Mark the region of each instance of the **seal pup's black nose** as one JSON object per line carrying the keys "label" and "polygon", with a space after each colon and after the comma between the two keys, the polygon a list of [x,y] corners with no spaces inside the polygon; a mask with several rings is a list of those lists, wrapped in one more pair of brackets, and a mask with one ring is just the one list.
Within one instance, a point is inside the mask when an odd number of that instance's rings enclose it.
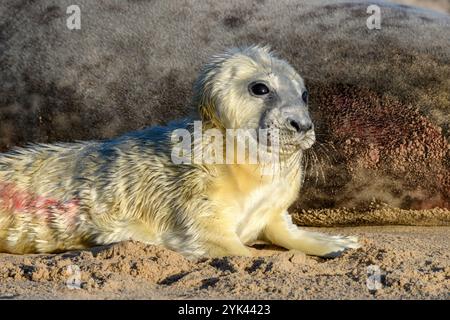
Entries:
{"label": "seal pup's black nose", "polygon": [[291,118],[288,118],[287,120],[287,124],[288,128],[297,132],[297,133],[306,132],[312,129],[312,125],[313,126],[311,121],[302,121]]}

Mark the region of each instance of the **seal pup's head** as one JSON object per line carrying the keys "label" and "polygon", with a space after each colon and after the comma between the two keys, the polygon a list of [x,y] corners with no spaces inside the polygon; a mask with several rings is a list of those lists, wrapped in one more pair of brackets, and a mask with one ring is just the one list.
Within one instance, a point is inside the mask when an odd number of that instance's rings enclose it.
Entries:
{"label": "seal pup's head", "polygon": [[209,62],[204,66],[194,86],[194,105],[198,107],[202,121],[209,123],[212,127],[223,129],[267,129],[268,133],[275,130],[279,133],[280,152],[288,153],[310,148],[315,141],[314,127],[308,111],[308,93],[303,80],[297,72],[285,61],[275,56],[268,47],[251,46],[243,48],[233,48],[220,55],[213,56]]}

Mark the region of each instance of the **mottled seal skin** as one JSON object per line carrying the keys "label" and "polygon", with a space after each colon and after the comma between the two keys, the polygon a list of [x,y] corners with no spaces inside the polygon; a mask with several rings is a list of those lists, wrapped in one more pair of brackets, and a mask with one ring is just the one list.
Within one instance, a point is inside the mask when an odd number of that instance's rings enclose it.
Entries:
{"label": "mottled seal skin", "polygon": [[[5,149],[31,141],[47,142],[105,138],[149,125],[159,124],[188,115],[192,109],[185,108],[196,71],[209,55],[226,47],[256,43],[269,44],[305,76],[311,95],[311,111],[317,124],[318,145],[313,149],[318,159],[311,152],[309,164],[314,163],[305,182],[304,193],[294,209],[355,207],[363,211],[372,203],[383,203],[404,209],[441,207],[449,209],[450,82],[450,17],[445,14],[381,1],[301,0],[280,2],[275,0],[233,1],[148,1],[98,2],[79,0],[82,13],[82,30],[74,31],[67,30],[65,9],[71,1],[1,1],[0,6],[0,148]],[[382,30],[369,30],[366,26],[368,4],[378,4],[382,11]],[[371,108],[378,108],[376,113],[370,113]]]}
{"label": "mottled seal skin", "polygon": [[[179,164],[173,160],[174,145],[180,139],[171,139],[175,129],[192,129],[191,124],[152,127],[109,140],[47,145],[40,144],[18,149],[0,155],[0,251],[18,253],[63,251],[113,243],[130,239],[167,247],[190,257],[237,255],[250,256],[252,252],[245,246],[261,239],[288,249],[299,250],[307,254],[330,257],[338,255],[347,249],[359,247],[356,237],[333,236],[297,229],[286,209],[296,200],[304,173],[300,166],[303,154],[315,141],[314,126],[309,115],[307,93],[303,79],[287,62],[277,57],[266,47],[252,46],[232,49],[212,57],[202,69],[194,87],[192,104],[197,106],[203,130],[212,129],[225,136],[226,130],[268,130],[269,134],[279,133],[279,151],[272,142],[267,148],[268,152],[276,152],[279,160],[275,162],[208,162],[206,157],[201,161]],[[238,150],[224,141],[225,154]],[[203,136],[204,151],[210,142]],[[234,152],[231,159],[238,158]]]}
{"label": "mottled seal skin", "polygon": [[309,157],[310,164],[317,167],[308,171],[307,180],[314,181],[304,189],[296,208],[352,207],[360,209],[368,208],[377,204],[387,203],[398,208],[413,209],[450,208],[450,153],[449,144],[442,132],[442,128],[438,126],[411,105],[404,104],[386,94],[377,94],[372,90],[346,85],[332,85],[321,88],[321,94],[315,98],[314,118],[319,132],[319,143],[314,152],[321,161],[312,156]]}

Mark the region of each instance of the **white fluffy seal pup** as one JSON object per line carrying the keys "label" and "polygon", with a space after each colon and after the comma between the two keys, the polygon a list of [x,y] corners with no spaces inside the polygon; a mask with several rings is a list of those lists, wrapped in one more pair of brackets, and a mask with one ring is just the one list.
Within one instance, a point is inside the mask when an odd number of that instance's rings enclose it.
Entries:
{"label": "white fluffy seal pup", "polygon": [[[251,256],[247,245],[256,240],[264,240],[288,249],[299,250],[307,254],[321,256],[335,256],[347,249],[358,247],[357,238],[350,236],[333,236],[302,230],[293,224],[287,209],[296,199],[300,189],[303,173],[301,167],[302,153],[315,142],[314,126],[308,112],[308,95],[303,79],[286,61],[278,58],[266,47],[252,46],[234,49],[213,57],[203,68],[195,84],[193,102],[198,109],[203,129],[213,129],[224,134],[226,129],[266,130],[269,134],[277,132],[279,136],[279,161],[277,165],[261,163],[203,163],[177,164],[172,160],[174,126],[148,128],[109,140],[47,145],[34,145],[0,155],[0,250],[14,253],[51,252],[85,248],[131,239],[164,246],[190,257],[236,255]],[[269,168],[272,174],[262,173]]]}

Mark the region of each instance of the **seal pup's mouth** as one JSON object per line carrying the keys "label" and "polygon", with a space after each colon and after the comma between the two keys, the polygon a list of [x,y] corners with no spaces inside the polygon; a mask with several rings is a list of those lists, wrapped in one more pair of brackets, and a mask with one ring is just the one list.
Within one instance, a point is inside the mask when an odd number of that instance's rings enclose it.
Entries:
{"label": "seal pup's mouth", "polygon": [[312,128],[306,132],[302,132],[294,134],[294,136],[291,143],[291,141],[286,142],[287,145],[297,146],[299,150],[306,150],[312,147],[316,140],[315,135],[314,129]]}
{"label": "seal pup's mouth", "polygon": [[[314,125],[305,106],[304,106],[294,104],[266,110],[262,115],[259,122],[259,129],[265,130],[267,133],[266,145],[273,148],[278,147],[280,153],[287,154],[309,149],[316,141]],[[259,141],[259,143],[264,143],[264,141]]]}
{"label": "seal pup's mouth", "polygon": [[314,126],[312,126],[306,131],[296,129],[295,131],[286,127],[285,125],[277,125],[272,122],[270,127],[259,128],[267,131],[266,135],[261,139],[261,135],[258,135],[258,143],[262,144],[267,147],[274,150],[278,148],[280,153],[291,153],[311,148],[316,141]]}

